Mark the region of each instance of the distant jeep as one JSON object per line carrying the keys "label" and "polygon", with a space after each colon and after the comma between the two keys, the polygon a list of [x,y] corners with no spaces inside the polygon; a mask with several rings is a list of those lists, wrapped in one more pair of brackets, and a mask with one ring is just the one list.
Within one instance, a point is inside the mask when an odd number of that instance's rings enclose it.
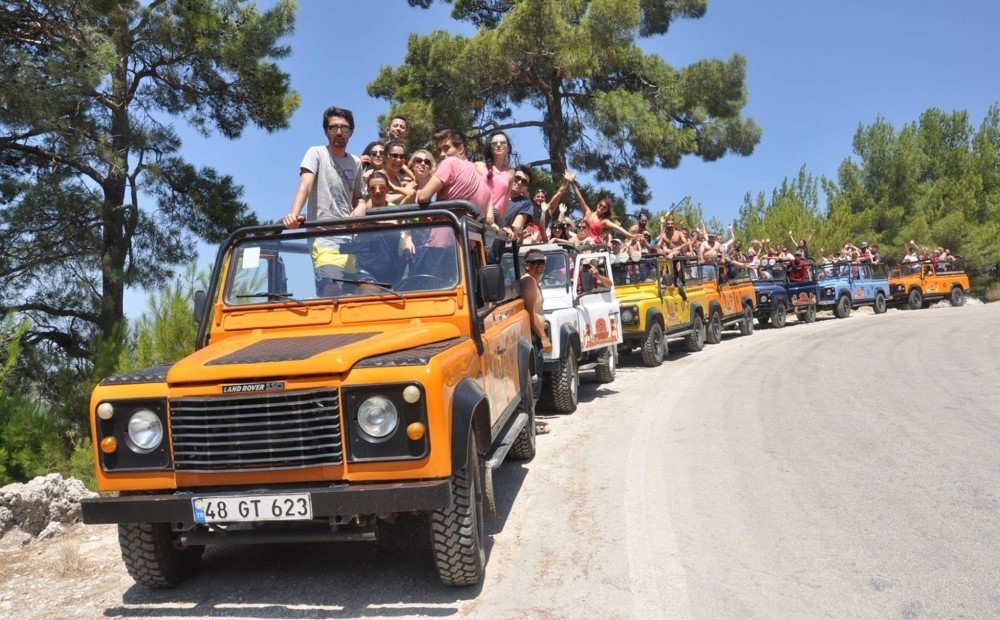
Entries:
{"label": "distant jeep", "polygon": [[810,323],[816,322],[817,296],[815,276],[811,266],[796,273],[783,261],[774,261],[773,264],[763,265],[758,268],[759,277],[754,282],[756,302],[754,313],[760,326],[765,327],[769,325],[780,329],[785,326],[788,312],[794,312],[799,322]]}
{"label": "distant jeep", "polygon": [[890,270],[888,280],[894,305],[911,309],[923,308],[940,299],[947,298],[952,306],[963,306],[969,286],[969,279],[964,270],[964,264],[960,259],[945,263],[938,263],[932,260],[903,264],[897,269]]}
{"label": "distant jeep", "polygon": [[871,306],[876,314],[883,314],[887,308],[887,301],[890,297],[889,283],[884,272],[879,273],[871,263],[836,262],[813,267],[817,282],[818,308],[822,310],[832,310],[837,318],[845,318],[849,316],[852,309],[863,306]]}
{"label": "distant jeep", "polygon": [[709,314],[706,326],[706,342],[713,344],[721,343],[723,329],[738,329],[743,336],[753,334],[755,291],[753,282],[747,269],[731,265],[711,263],[695,263],[688,267],[691,276],[689,281],[697,280],[703,285]]}

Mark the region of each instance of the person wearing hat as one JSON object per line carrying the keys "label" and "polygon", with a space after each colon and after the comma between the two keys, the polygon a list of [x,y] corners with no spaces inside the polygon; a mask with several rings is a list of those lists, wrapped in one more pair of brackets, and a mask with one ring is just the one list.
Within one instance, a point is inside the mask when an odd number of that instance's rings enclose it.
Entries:
{"label": "person wearing hat", "polygon": [[536,402],[540,398],[543,378],[543,352],[551,352],[552,344],[545,332],[544,324],[543,299],[540,282],[545,270],[546,259],[544,254],[538,250],[531,249],[524,256],[524,266],[525,272],[520,279],[520,284],[525,307],[530,319],[532,340],[537,380],[533,386],[533,397]]}
{"label": "person wearing hat", "polygon": [[797,249],[794,255],[794,259],[789,264],[789,280],[793,282],[803,282],[809,280],[809,263],[805,257],[805,252],[801,249]]}

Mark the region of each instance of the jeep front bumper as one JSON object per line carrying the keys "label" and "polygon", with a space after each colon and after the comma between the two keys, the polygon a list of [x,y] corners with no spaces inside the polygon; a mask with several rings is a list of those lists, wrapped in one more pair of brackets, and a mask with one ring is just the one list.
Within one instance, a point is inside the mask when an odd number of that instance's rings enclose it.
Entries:
{"label": "jeep front bumper", "polygon": [[323,486],[287,486],[233,490],[230,486],[226,491],[203,488],[196,492],[188,491],[166,494],[133,495],[110,498],[90,498],[81,500],[83,522],[89,524],[126,523],[189,523],[194,522],[192,500],[196,497],[215,497],[259,495],[282,493],[308,493],[311,497],[313,517],[332,517],[340,515],[364,515],[380,513],[415,512],[446,508],[452,504],[451,481],[445,479],[411,482],[355,484],[340,483]]}

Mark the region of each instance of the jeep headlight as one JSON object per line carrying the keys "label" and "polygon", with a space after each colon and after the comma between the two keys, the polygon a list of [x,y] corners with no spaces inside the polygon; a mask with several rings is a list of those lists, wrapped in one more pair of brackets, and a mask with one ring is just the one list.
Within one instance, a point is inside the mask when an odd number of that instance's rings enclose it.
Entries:
{"label": "jeep headlight", "polygon": [[623,323],[631,323],[634,319],[634,313],[631,308],[623,308],[621,311],[621,316]]}
{"label": "jeep headlight", "polygon": [[759,297],[759,303],[764,304],[765,304],[769,303],[770,299],[770,295],[768,294],[760,294]]}
{"label": "jeep headlight", "polygon": [[391,434],[397,427],[399,418],[395,405],[387,398],[380,396],[371,396],[360,405],[357,415],[358,424],[365,433],[375,438],[384,438]]}
{"label": "jeep headlight", "polygon": [[833,297],[835,293],[835,289],[831,287],[829,287],[824,289],[823,294],[826,297]]}
{"label": "jeep headlight", "polygon": [[159,417],[148,409],[142,408],[132,412],[127,425],[128,445],[135,452],[142,454],[150,453],[159,447],[164,437],[163,425]]}

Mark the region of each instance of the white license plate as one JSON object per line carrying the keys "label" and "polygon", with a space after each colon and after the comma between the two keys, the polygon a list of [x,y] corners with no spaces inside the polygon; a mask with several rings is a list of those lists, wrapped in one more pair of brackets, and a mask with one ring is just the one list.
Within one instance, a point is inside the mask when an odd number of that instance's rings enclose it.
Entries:
{"label": "white license plate", "polygon": [[307,520],[312,518],[311,497],[307,494],[265,495],[212,497],[192,498],[192,505],[195,523],[240,522],[294,520]]}

